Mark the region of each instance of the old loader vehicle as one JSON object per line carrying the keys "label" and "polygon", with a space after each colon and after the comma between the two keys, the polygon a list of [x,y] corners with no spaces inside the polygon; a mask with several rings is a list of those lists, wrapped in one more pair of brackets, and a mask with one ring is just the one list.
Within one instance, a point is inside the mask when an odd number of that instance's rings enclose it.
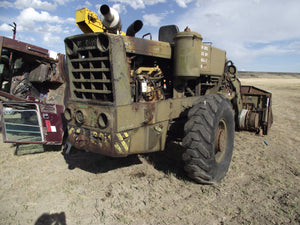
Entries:
{"label": "old loader vehicle", "polygon": [[64,131],[63,124],[63,115],[66,98],[67,77],[64,71],[64,55],[55,53],[46,49],[5,37],[0,37],[0,72],[1,124],[3,135],[3,141],[7,143],[15,143],[19,146],[28,146],[28,144],[37,146],[48,145],[54,145],[58,146],[62,144]]}
{"label": "old loader vehicle", "polygon": [[100,21],[97,16],[86,9],[79,11],[76,20],[79,27],[83,30],[84,34],[69,37],[65,39],[66,59],[69,75],[69,85],[70,96],[64,114],[68,122],[68,152],[71,146],[80,149],[113,157],[124,157],[130,154],[146,153],[164,150],[167,139],[181,142],[185,150],[182,157],[185,164],[184,168],[189,177],[200,183],[210,184],[221,181],[228,169],[233,151],[235,130],[246,130],[267,134],[272,123],[271,100],[271,93],[251,86],[242,86],[237,76],[237,70],[232,61],[227,60],[225,51],[204,43],[201,35],[188,29],[180,33],[176,25],[164,26],[160,28],[158,42],[150,39],[148,34],[142,38],[135,37],[135,33],[142,27],[142,21],[136,21],[128,28],[126,35],[120,31],[121,27],[118,14],[106,5],[102,5],[100,9],[102,16]]}

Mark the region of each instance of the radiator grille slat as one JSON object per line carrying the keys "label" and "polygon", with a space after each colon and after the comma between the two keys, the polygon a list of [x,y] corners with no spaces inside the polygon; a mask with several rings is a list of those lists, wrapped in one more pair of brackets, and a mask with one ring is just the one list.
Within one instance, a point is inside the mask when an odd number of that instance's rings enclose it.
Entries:
{"label": "radiator grille slat", "polygon": [[74,91],[80,93],[78,92],[83,93],[94,93],[105,94],[109,94],[112,92],[109,90],[98,90],[84,89],[79,89],[75,88]]}
{"label": "radiator grille slat", "polygon": [[86,58],[80,59],[72,59],[69,61],[73,62],[77,62],[92,61],[102,61],[107,60],[108,62],[109,58],[110,57],[95,57],[91,59],[87,58],[86,60]]}
{"label": "radiator grille slat", "polygon": [[103,49],[99,49],[98,47],[101,42],[101,37],[99,40],[99,36],[95,35],[90,36],[86,35],[69,39],[67,43],[67,47],[70,53],[67,56],[69,61],[70,81],[71,96],[76,99],[83,100],[90,100],[105,101],[113,102],[113,92],[112,77],[109,58],[109,50],[103,52]]}
{"label": "radiator grille slat", "polygon": [[108,68],[85,68],[81,69],[74,69],[71,71],[75,73],[78,72],[110,72],[110,69]]}
{"label": "radiator grille slat", "polygon": [[111,83],[111,80],[107,79],[99,80],[101,79],[97,80],[92,80],[92,81],[89,79],[73,79],[74,82],[77,82],[86,83],[84,82],[89,83],[96,83],[94,84],[99,83]]}

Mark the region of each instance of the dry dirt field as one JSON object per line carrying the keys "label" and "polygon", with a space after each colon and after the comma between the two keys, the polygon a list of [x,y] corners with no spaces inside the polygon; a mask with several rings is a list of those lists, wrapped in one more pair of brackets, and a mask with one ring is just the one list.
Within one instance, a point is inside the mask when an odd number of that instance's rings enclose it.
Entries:
{"label": "dry dirt field", "polygon": [[174,144],[170,144],[165,152],[114,159],[83,152],[73,153],[66,158],[60,151],[51,151],[43,153],[19,156],[14,155],[14,146],[0,142],[0,224],[62,225],[93,224],[300,224],[300,76],[263,74],[259,75],[248,74],[241,78],[242,84],[250,84],[269,91],[273,93],[273,107],[274,123],[269,136],[258,136],[253,133],[245,132],[236,132],[233,159],[226,177],[221,183],[211,186],[197,184],[187,178],[183,171],[180,156],[181,149]]}

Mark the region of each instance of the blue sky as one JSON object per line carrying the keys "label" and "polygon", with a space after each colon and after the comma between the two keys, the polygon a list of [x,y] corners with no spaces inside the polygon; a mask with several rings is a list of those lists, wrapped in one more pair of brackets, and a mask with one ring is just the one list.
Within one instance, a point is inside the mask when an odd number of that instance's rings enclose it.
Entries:
{"label": "blue sky", "polygon": [[285,72],[300,72],[300,0],[177,0],[110,0],[100,1],[88,0],[84,1],[70,0],[0,0],[0,35],[12,38],[12,29],[8,24],[17,23],[17,32],[16,39],[46,48],[57,52],[64,53],[64,45],[63,41],[65,37],[82,33],[75,23],[76,10],[86,7],[99,15],[99,7],[104,3],[119,11],[122,21],[124,32],[135,19],[143,20],[144,26],[136,36],[141,37],[144,33],[152,32],[153,39],[157,39],[159,26],[176,23],[181,31],[187,26],[193,31],[200,33],[206,42],[212,42],[214,46],[226,50],[228,58],[233,61],[239,70],[254,71]]}

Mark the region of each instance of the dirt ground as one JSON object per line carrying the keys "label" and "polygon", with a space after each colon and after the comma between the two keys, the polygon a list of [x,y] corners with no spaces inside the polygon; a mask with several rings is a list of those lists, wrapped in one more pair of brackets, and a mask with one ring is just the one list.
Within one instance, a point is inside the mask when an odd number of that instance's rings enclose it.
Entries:
{"label": "dirt ground", "polygon": [[241,79],[243,84],[250,84],[269,91],[273,93],[273,107],[274,123],[269,136],[258,136],[253,133],[245,132],[236,132],[233,158],[228,173],[221,183],[212,186],[196,184],[185,176],[180,158],[181,149],[174,144],[170,144],[166,151],[147,155],[141,155],[118,159],[114,159],[84,152],[76,152],[65,158],[60,151],[51,151],[43,153],[19,156],[14,155],[14,146],[0,142],[0,224],[33,224],[38,225],[59,224],[63,225],[92,224],[300,224],[300,78],[289,76],[267,76],[267,78],[248,77]]}

